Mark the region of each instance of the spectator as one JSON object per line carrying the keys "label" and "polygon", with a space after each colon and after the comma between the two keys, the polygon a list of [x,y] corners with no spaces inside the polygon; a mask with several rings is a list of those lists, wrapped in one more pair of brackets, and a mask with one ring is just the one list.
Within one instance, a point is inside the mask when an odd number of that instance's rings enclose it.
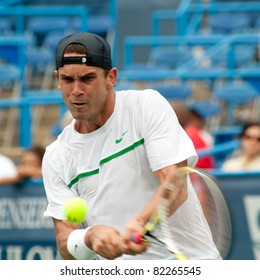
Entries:
{"label": "spectator", "polygon": [[224,162],[222,166],[222,170],[231,172],[248,171],[260,171],[260,122],[252,122],[244,125],[241,133],[239,136],[241,143],[239,150],[235,150],[231,157]]}
{"label": "spectator", "polygon": [[182,127],[184,128],[186,125],[190,117],[190,110],[189,108],[184,101],[174,101],[170,103],[176,114],[179,122]]}
{"label": "spectator", "polygon": [[17,176],[17,172],[15,164],[10,158],[4,155],[0,155],[0,183],[3,177],[4,178],[9,177],[13,177]]}
{"label": "spectator", "polygon": [[45,150],[46,149],[41,146],[36,145],[31,147],[24,151],[21,159],[21,163],[20,164],[16,166],[14,164],[14,172],[8,174],[6,173],[4,177],[3,175],[0,179],[0,184],[11,184],[18,183],[26,179],[31,178],[38,178],[42,176],[42,172],[41,168],[42,160]]}
{"label": "spectator", "polygon": [[[206,116],[204,116],[203,111],[200,107],[196,106],[191,106],[193,105],[188,106],[184,103],[180,102],[175,102],[171,104],[177,116],[180,123],[192,141],[196,150],[207,148],[210,148],[213,144],[213,138],[211,134],[205,129],[206,123]],[[215,167],[214,160],[212,156],[203,156],[205,157],[200,157],[195,167],[206,169],[211,169]]]}

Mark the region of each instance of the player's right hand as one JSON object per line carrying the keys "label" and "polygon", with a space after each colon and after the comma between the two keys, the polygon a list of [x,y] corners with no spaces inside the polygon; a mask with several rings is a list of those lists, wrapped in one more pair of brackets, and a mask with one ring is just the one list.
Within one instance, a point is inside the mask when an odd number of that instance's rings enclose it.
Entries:
{"label": "player's right hand", "polygon": [[99,255],[107,259],[114,259],[121,256],[121,255],[126,254],[133,255],[141,253],[146,250],[147,244],[143,244],[139,245],[135,243],[131,240],[122,236],[115,228],[108,226],[102,225],[98,225],[90,228],[87,233],[85,238],[85,242],[87,246]]}

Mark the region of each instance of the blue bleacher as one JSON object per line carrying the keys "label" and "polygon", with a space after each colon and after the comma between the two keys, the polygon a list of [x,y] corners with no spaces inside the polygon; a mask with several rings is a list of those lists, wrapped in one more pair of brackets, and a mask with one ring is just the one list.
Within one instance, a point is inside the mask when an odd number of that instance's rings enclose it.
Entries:
{"label": "blue bleacher", "polygon": [[7,1],[7,0],[0,4],[0,17],[4,17],[13,22],[12,30],[14,34],[20,34],[26,32],[31,33],[36,38],[36,42],[38,46],[42,44],[46,35],[50,32],[55,31],[63,31],[66,33],[71,33],[79,31],[84,31],[95,32],[102,36],[106,37],[110,41],[111,45],[115,45],[116,38],[117,18],[117,0],[111,0],[107,1],[103,0],[91,1],[93,0],[83,1],[73,1],[73,5],[70,1],[51,1],[47,0],[43,1],[31,1],[27,0]]}
{"label": "blue bleacher", "polygon": [[[254,14],[254,22],[257,23],[257,14],[260,10],[260,5],[256,2],[247,2],[247,5],[240,5],[232,3],[224,3],[211,1],[207,4],[196,1],[182,0],[175,11],[157,10],[151,16],[151,27],[156,27],[154,22],[157,21],[157,26],[165,19],[179,19],[188,21],[181,27],[185,27],[185,36],[178,35],[178,30],[175,30],[175,34],[168,36],[160,36],[159,28],[157,28],[157,33],[152,29],[151,35],[156,33],[156,36],[146,36],[126,37],[124,41],[125,65],[126,70],[120,71],[118,84],[122,84],[121,81],[144,81],[148,82],[153,81],[167,80],[198,81],[213,81],[209,88],[212,89],[216,80],[222,79],[233,80],[238,78],[243,79],[256,79],[259,75],[259,68],[250,66],[254,56],[248,46],[252,46],[252,51],[255,51],[254,46],[258,45],[259,39],[258,34],[252,31],[248,34],[233,34],[227,37],[222,34],[200,34],[197,29],[204,27],[200,23],[193,27],[191,25],[197,23],[193,18],[204,13],[213,14],[221,13],[231,11],[235,13],[245,13]],[[0,7],[0,14],[3,16],[17,16],[20,23],[23,16],[32,17],[43,15],[52,16],[52,12],[58,14],[60,18],[67,14],[75,16],[78,12],[79,17],[89,15],[100,16],[104,11],[97,6],[103,1],[75,1],[74,5],[68,9],[70,1],[64,1],[57,12],[58,1],[38,1],[36,6],[34,1],[4,1],[5,7]],[[190,55],[195,47],[200,46],[205,47],[205,51],[201,57],[193,57],[173,67],[164,67],[165,65],[154,67],[152,58],[146,66],[141,61],[135,62],[133,53],[136,46],[151,46],[151,54],[157,52],[159,47],[176,47],[186,50]],[[230,47],[230,51],[224,54],[221,59],[229,61],[228,66],[220,69],[212,62],[223,46]],[[56,31],[50,31],[43,42],[44,46],[42,54],[48,49],[52,49],[57,42],[53,45],[53,38],[59,38],[63,35]],[[115,6],[116,0],[111,0],[106,3],[106,12],[109,12],[110,17],[115,24],[117,17]],[[237,67],[237,62],[233,62],[236,55],[235,46],[242,46],[246,46],[247,52],[242,51],[237,53],[239,58],[243,57],[242,62],[239,62],[240,67]],[[87,12],[83,10],[79,13],[78,5],[85,5]],[[208,58],[211,62],[211,66],[207,67],[202,66]],[[17,26],[17,21],[14,29],[18,28],[17,33],[22,26]],[[49,5],[48,9],[42,9],[43,5]],[[21,8],[22,3],[27,3],[23,10]],[[27,91],[23,91],[20,96],[25,96]],[[29,57],[33,62],[33,51]],[[136,63],[137,68],[133,67]],[[43,67],[38,66],[40,70]]]}
{"label": "blue bleacher", "polygon": [[[209,86],[211,97],[208,101],[216,101],[221,105],[224,100],[228,104],[227,111],[222,107],[225,118],[216,123],[221,126],[214,127],[215,132],[223,125],[232,128],[237,122],[233,114],[234,107],[240,107],[246,105],[250,99],[255,103],[253,117],[257,116],[259,93],[260,93],[258,80],[260,75],[260,67],[256,64],[257,48],[260,42],[257,25],[260,12],[260,3],[256,1],[235,2],[207,1],[209,2],[182,0],[176,10],[155,10],[151,15],[151,35],[126,36],[124,40],[124,70],[119,73],[119,79],[133,81],[145,81],[148,85],[150,81],[164,84],[173,80],[203,82]],[[237,81],[251,90],[246,91],[243,87],[242,97],[235,98],[235,94],[226,92],[220,96],[217,87],[219,82],[236,83]],[[216,150],[206,151],[215,154],[219,165],[224,158],[224,153],[229,154],[236,146],[238,142],[232,142],[229,147],[226,143],[218,143]],[[145,72],[145,61],[136,60],[138,52],[142,47],[146,47],[150,53],[146,68],[150,70]],[[181,61],[181,51],[178,57],[174,62],[174,52],[170,56],[170,50],[177,50],[184,49],[184,54],[191,57],[186,60]],[[172,34],[164,35],[162,26],[167,23],[172,26]],[[218,30],[213,28],[213,21],[219,23]],[[199,55],[193,51],[199,48]],[[221,31],[221,23],[226,29]],[[222,154],[216,154],[223,148]],[[160,66],[159,70],[156,66]]]}

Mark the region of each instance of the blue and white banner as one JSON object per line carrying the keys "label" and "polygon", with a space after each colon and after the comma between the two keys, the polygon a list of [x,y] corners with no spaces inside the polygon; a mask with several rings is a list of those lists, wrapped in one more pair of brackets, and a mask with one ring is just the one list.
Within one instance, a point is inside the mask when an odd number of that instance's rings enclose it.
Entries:
{"label": "blue and white banner", "polygon": [[27,186],[19,185],[17,186],[1,186],[0,189],[0,260],[53,260],[58,258],[52,220],[43,217],[43,213],[46,207],[47,203],[43,187],[42,185],[33,185]]}
{"label": "blue and white banner", "polygon": [[[47,204],[44,189],[42,184],[25,184],[27,185],[7,186],[0,186],[0,260],[60,260],[57,250],[52,220],[42,217]],[[231,249],[227,259],[230,260],[260,260],[260,172],[259,175],[247,176],[241,177],[236,175],[217,178],[224,191],[230,209],[233,229],[233,239]]]}

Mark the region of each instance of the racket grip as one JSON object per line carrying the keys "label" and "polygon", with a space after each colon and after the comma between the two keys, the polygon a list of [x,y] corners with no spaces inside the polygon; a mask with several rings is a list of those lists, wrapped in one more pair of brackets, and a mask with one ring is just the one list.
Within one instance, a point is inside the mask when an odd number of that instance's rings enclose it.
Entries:
{"label": "racket grip", "polygon": [[143,234],[142,234],[138,232],[132,232],[131,235],[131,241],[132,241],[137,244],[142,244],[144,242],[144,238]]}

